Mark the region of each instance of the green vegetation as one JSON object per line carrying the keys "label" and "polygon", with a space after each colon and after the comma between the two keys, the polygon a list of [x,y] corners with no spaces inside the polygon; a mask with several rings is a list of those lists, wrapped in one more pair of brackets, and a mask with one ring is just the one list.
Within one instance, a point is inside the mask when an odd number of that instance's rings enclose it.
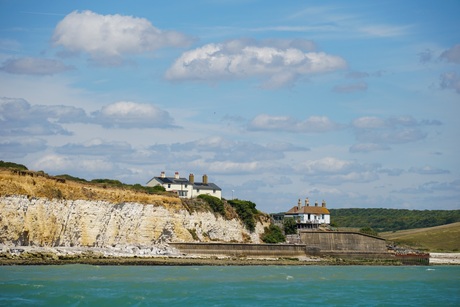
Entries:
{"label": "green vegetation", "polygon": [[452,223],[456,222],[460,222],[460,210],[418,210],[396,209],[386,209],[378,208],[360,209],[357,208],[353,209],[329,209],[333,223],[339,227],[353,227],[357,228],[370,227],[378,231],[391,231],[418,228],[430,227]]}
{"label": "green vegetation", "polygon": [[76,177],[66,174],[63,174],[61,175],[55,176],[56,178],[60,178],[71,181],[82,182],[87,183],[88,181],[82,178]]}
{"label": "green vegetation", "polygon": [[286,239],[282,232],[282,230],[277,226],[273,224],[272,224],[268,227],[264,227],[264,232],[261,236],[262,241],[266,243],[276,243],[285,242]]}
{"label": "green vegetation", "polygon": [[460,252],[460,222],[434,227],[395,231],[380,233],[380,236],[399,245],[406,246],[422,250],[433,252]]}
{"label": "green vegetation", "polygon": [[297,232],[297,224],[294,218],[285,218],[283,222],[283,226],[285,235],[296,234]]}
{"label": "green vegetation", "polygon": [[222,200],[216,197],[210,195],[202,194],[197,197],[198,198],[203,200],[207,203],[208,203],[212,210],[216,213],[218,213],[222,215],[223,216],[225,216],[225,209],[224,204]]}
{"label": "green vegetation", "polygon": [[27,167],[21,164],[17,164],[12,162],[5,162],[1,160],[0,161],[0,167],[5,168],[10,168],[22,170],[28,170]]}
{"label": "green vegetation", "polygon": [[256,222],[255,221],[255,216],[259,213],[257,209],[256,208],[256,204],[250,201],[234,199],[235,200],[229,200],[228,203],[234,208],[238,215],[240,219],[244,224],[249,231],[253,232],[255,229]]}
{"label": "green vegetation", "polygon": [[373,229],[370,227],[364,227],[359,230],[360,233],[371,235],[374,236],[378,236],[378,232]]}

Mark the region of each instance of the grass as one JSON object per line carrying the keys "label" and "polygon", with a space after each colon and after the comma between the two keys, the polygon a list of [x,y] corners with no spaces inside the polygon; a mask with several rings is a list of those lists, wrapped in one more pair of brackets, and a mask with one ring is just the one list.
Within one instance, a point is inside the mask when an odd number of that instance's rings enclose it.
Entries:
{"label": "grass", "polygon": [[29,171],[22,175],[13,172],[7,169],[0,169],[0,196],[15,195],[23,195],[31,197],[54,199],[81,200],[96,200],[105,201],[113,203],[134,202],[145,204],[153,204],[175,209],[183,209],[181,201],[178,197],[164,195],[150,194],[129,189],[113,187],[108,187],[105,185],[94,184],[68,180],[60,181],[53,177],[47,176],[38,172],[33,172]]}
{"label": "grass", "polygon": [[378,234],[387,240],[392,241],[400,245],[410,246],[410,247],[431,252],[460,252],[460,222],[438,226],[427,228],[411,229],[392,232],[384,232]]}

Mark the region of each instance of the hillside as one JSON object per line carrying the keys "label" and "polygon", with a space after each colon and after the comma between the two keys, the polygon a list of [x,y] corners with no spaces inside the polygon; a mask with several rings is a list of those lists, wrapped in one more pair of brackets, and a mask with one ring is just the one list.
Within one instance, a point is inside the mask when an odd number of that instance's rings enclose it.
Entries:
{"label": "hillside", "polygon": [[366,209],[360,208],[352,208],[348,209],[329,209],[331,216],[331,222],[338,227],[351,227],[355,228],[370,227],[378,231],[392,231],[408,229],[432,227],[451,223],[460,222],[460,210],[418,210],[396,209],[370,208]]}
{"label": "hillside", "polygon": [[394,242],[400,245],[405,245],[422,250],[433,252],[456,252],[460,251],[460,222],[439,226],[427,228],[404,230],[392,232],[386,232],[380,233],[380,236],[386,239]]}

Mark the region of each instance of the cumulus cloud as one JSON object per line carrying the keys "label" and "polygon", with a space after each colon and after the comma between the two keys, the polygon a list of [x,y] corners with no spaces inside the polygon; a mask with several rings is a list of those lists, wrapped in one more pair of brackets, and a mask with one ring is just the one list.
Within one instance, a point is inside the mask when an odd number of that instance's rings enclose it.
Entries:
{"label": "cumulus cloud", "polygon": [[113,163],[108,161],[104,159],[83,159],[80,157],[69,157],[55,154],[51,154],[43,157],[34,163],[34,169],[40,169],[45,170],[52,173],[68,173],[77,175],[91,173],[99,175],[112,171],[115,167]]}
{"label": "cumulus cloud", "polygon": [[46,141],[42,139],[34,138],[15,138],[14,140],[8,139],[0,141],[1,154],[3,158],[20,158],[24,157],[29,154],[42,151],[46,149]]}
{"label": "cumulus cloud", "polygon": [[368,86],[366,82],[358,82],[360,83],[355,83],[343,85],[338,85],[333,88],[333,91],[337,93],[350,93],[355,92],[366,91],[368,87]]}
{"label": "cumulus cloud", "polygon": [[456,45],[449,49],[443,52],[440,56],[440,58],[446,61],[458,64],[460,64],[460,44],[456,44]]}
{"label": "cumulus cloud", "polygon": [[81,120],[85,120],[85,113],[82,109],[66,106],[50,106],[52,107],[37,105],[31,106],[26,100],[20,99],[2,97],[0,100],[0,121],[2,128],[0,131],[0,135],[14,136],[29,135],[54,135],[59,134],[68,135],[71,133],[57,123],[64,122],[69,122]]}
{"label": "cumulus cloud", "polygon": [[276,160],[284,158],[285,152],[304,151],[308,151],[308,148],[296,146],[292,144],[284,142],[274,143],[263,145],[251,142],[237,141],[228,140],[222,137],[211,137],[184,143],[175,143],[169,146],[163,145],[154,145],[150,149],[166,151],[172,153],[181,153],[186,152],[190,154],[196,154],[196,157],[203,158],[204,154],[208,154],[206,161],[227,161],[240,162],[259,161]]}
{"label": "cumulus cloud", "polygon": [[326,132],[341,129],[340,125],[331,121],[328,117],[322,116],[312,116],[302,121],[296,119],[288,116],[273,116],[265,114],[261,114],[252,119],[248,126],[248,130],[267,131],[292,132],[309,133],[315,133]]}
{"label": "cumulus cloud", "polygon": [[182,47],[186,46],[192,41],[182,33],[171,31],[163,31],[153,26],[147,19],[130,16],[117,15],[101,15],[88,10],[82,12],[76,11],[69,14],[57,24],[52,39],[55,46],[62,46],[67,51],[71,53],[77,53],[81,52],[88,53],[92,59],[100,63],[113,64],[117,64],[122,56],[126,54],[136,54],[153,51],[165,47]]}
{"label": "cumulus cloud", "polygon": [[378,172],[380,165],[376,164],[364,164],[348,160],[342,160],[332,157],[326,157],[321,159],[305,161],[298,165],[298,171],[306,175],[304,180],[311,182],[320,182],[324,184],[340,184],[346,182],[369,182],[379,179]]}
{"label": "cumulus cloud", "polygon": [[456,91],[456,93],[460,94],[460,75],[455,72],[447,72],[440,75],[440,87],[443,89],[452,89]]}
{"label": "cumulus cloud", "polygon": [[22,58],[6,60],[0,68],[0,70],[13,74],[40,75],[51,75],[63,72],[69,70],[74,69],[74,67],[66,65],[60,61],[50,59],[27,57]]}
{"label": "cumulus cloud", "polygon": [[299,42],[288,44],[285,40],[280,43],[274,40],[260,42],[251,40],[234,40],[223,43],[209,44],[183,53],[168,70],[165,75],[166,79],[174,81],[191,80],[213,82],[224,80],[246,79],[252,77],[262,78],[263,82],[262,86],[266,88],[277,88],[291,85],[300,77],[320,73],[336,71],[346,67],[346,61],[341,57],[327,54],[323,52],[306,51]]}
{"label": "cumulus cloud", "polygon": [[421,140],[427,137],[428,133],[421,129],[425,126],[439,125],[443,124],[437,120],[424,120],[418,121],[410,116],[390,117],[392,118],[383,119],[376,117],[369,116],[365,117],[361,117],[354,120],[351,125],[359,143],[351,146],[349,150],[352,152],[367,152],[379,150],[386,150],[390,149],[389,144],[399,144],[413,142]]}
{"label": "cumulus cloud", "polygon": [[92,113],[94,122],[108,128],[116,127],[119,128],[168,128],[175,127],[172,125],[173,120],[167,111],[162,110],[154,105],[123,101],[114,103],[105,106],[100,110]]}

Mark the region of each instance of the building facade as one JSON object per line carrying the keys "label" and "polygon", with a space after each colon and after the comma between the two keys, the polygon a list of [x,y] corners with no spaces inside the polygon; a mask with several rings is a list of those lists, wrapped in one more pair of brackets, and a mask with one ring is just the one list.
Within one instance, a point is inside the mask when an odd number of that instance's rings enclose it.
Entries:
{"label": "building facade", "polygon": [[206,174],[202,176],[202,182],[195,182],[194,175],[190,174],[188,179],[186,178],[182,178],[179,176],[179,172],[175,172],[174,177],[167,177],[165,172],[161,172],[160,176],[154,177],[147,182],[146,186],[152,187],[156,186],[160,186],[164,187],[166,191],[176,192],[180,198],[186,198],[191,199],[203,194],[210,195],[222,199],[222,191],[220,187],[213,183],[208,182],[208,178]]}
{"label": "building facade", "polygon": [[282,225],[284,219],[288,218],[292,218],[296,221],[297,229],[315,229],[324,224],[329,226],[330,222],[330,212],[326,207],[326,203],[323,199],[322,205],[320,207],[316,201],[314,205],[315,206],[311,206],[307,197],[305,200],[305,204],[302,206],[301,200],[299,198],[297,206],[292,207],[290,210],[284,213],[272,214],[272,219],[275,224]]}

